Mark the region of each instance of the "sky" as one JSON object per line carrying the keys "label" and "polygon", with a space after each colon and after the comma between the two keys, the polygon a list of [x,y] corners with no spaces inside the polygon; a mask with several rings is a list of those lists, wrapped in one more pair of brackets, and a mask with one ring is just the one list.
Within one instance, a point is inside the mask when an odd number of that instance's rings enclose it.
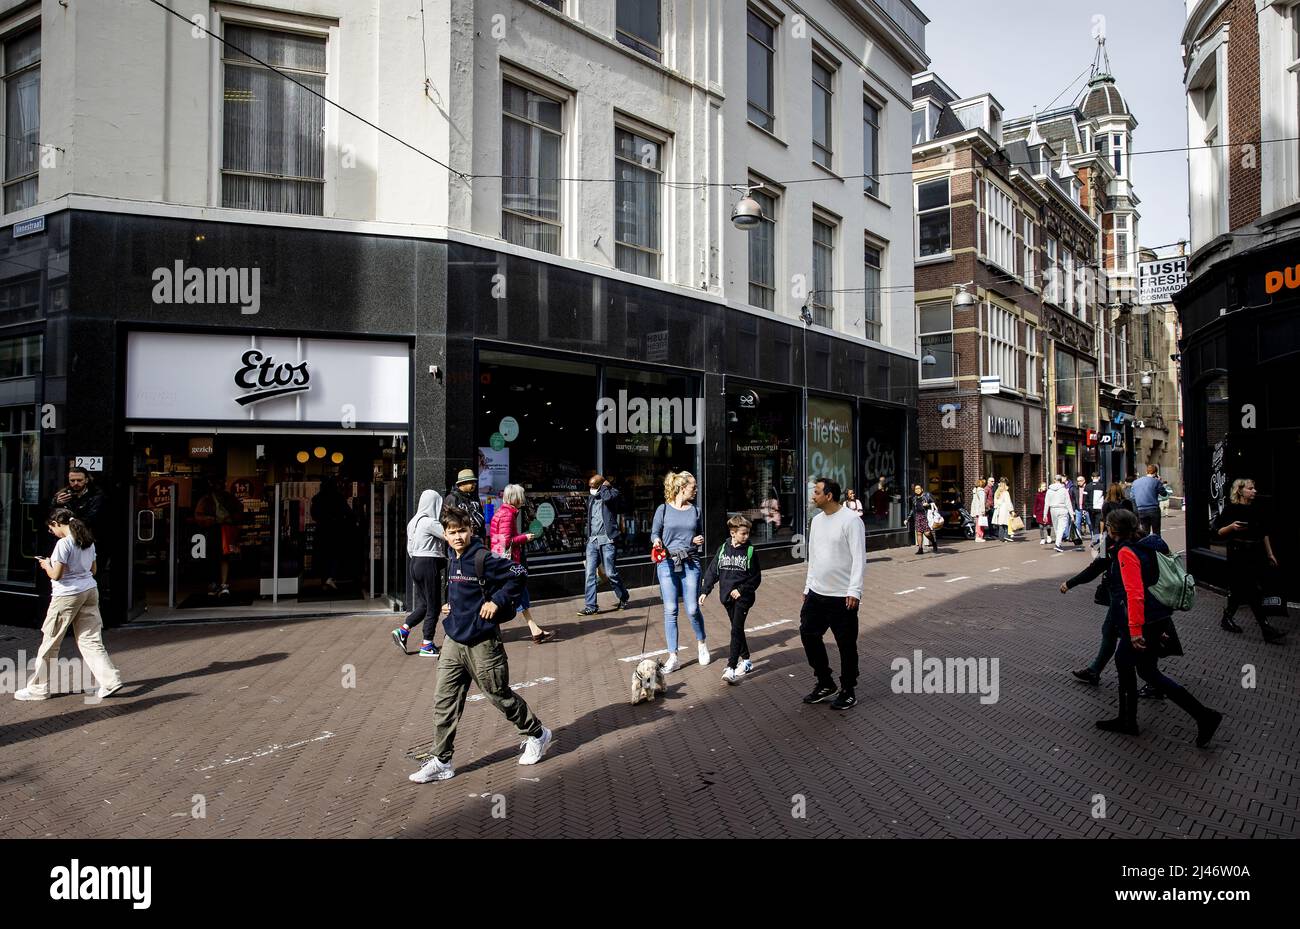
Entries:
{"label": "sky", "polygon": [[[1103,17],[1112,74],[1138,123],[1133,142],[1134,152],[1187,146],[1186,97],[1182,82],[1181,34],[1186,14],[1184,0],[1096,0],[1083,4],[1061,0],[913,0],[931,22],[926,28],[926,44],[933,70],[962,97],[989,92],[1005,107],[1004,119],[1029,115],[1036,106],[1042,111],[1077,76],[1078,82],[1054,106],[1075,102],[1084,86],[1096,50],[1094,16]],[[1186,152],[1138,155],[1133,158],[1134,191],[1140,199],[1140,244],[1150,247],[1173,243],[1188,237],[1188,181]],[[1174,248],[1161,250],[1162,255],[1177,254]]]}

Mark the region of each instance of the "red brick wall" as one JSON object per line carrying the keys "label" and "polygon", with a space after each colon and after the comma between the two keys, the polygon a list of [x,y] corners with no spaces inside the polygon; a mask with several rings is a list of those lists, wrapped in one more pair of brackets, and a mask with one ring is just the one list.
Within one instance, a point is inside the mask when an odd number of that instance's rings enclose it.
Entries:
{"label": "red brick wall", "polygon": [[1216,31],[1226,22],[1230,24],[1227,54],[1228,84],[1227,88],[1228,138],[1231,144],[1226,153],[1229,177],[1229,228],[1235,229],[1253,222],[1261,216],[1261,173],[1262,154],[1256,146],[1252,160],[1243,149],[1244,145],[1255,143],[1262,137],[1261,126],[1259,69],[1260,65],[1258,26],[1254,0],[1232,0],[1199,36],[1198,40]]}

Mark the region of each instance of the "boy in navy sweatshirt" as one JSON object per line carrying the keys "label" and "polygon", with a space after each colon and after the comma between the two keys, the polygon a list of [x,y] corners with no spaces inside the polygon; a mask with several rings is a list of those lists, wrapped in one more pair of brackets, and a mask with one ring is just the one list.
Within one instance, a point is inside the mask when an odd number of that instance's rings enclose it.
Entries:
{"label": "boy in navy sweatshirt", "polygon": [[761,568],[752,545],[748,544],[752,523],[749,519],[738,514],[727,521],[731,541],[721,547],[704,573],[700,586],[699,603],[701,607],[715,584],[719,584],[721,602],[729,617],[731,624],[730,655],[723,679],[728,684],[736,684],[742,676],[753,670],[744,630],[745,619],[755,600],[755,592],[761,582]]}
{"label": "boy in navy sweatshirt", "polygon": [[525,586],[526,569],[520,564],[491,554],[473,533],[472,514],[454,506],[444,506],[440,517],[448,549],[448,604],[443,607],[445,639],[438,661],[438,676],[434,705],[435,737],[430,760],[408,779],[418,783],[447,779],[455,775],[451,762],[455,735],[471,681],[479,687],[485,697],[516,726],[525,748],[518,764],[533,765],[542,758],[552,739],[552,732],[541,724],[524,700],[510,689],[508,663],[497,626],[515,614],[514,606]]}

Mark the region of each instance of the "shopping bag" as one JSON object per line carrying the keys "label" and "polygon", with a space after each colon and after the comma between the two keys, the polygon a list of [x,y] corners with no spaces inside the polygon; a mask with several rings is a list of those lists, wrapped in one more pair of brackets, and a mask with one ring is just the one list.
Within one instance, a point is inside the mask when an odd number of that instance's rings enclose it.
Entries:
{"label": "shopping bag", "polygon": [[1017,514],[1012,514],[1009,519],[1008,524],[1008,531],[1013,534],[1022,531],[1024,528],[1024,521]]}
{"label": "shopping bag", "polygon": [[944,525],[945,521],[943,516],[936,507],[932,505],[928,508],[927,519],[931,530],[936,530]]}
{"label": "shopping bag", "polygon": [[986,528],[989,524],[988,517],[984,515],[978,516],[978,526],[982,528]]}

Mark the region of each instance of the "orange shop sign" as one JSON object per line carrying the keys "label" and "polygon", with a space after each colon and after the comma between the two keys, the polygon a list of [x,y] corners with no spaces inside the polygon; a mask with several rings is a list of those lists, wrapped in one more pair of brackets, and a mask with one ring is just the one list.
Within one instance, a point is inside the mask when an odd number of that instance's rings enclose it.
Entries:
{"label": "orange shop sign", "polygon": [[1265,275],[1265,292],[1270,295],[1275,294],[1285,289],[1291,290],[1300,289],[1300,264],[1296,266],[1274,271],[1268,271]]}

